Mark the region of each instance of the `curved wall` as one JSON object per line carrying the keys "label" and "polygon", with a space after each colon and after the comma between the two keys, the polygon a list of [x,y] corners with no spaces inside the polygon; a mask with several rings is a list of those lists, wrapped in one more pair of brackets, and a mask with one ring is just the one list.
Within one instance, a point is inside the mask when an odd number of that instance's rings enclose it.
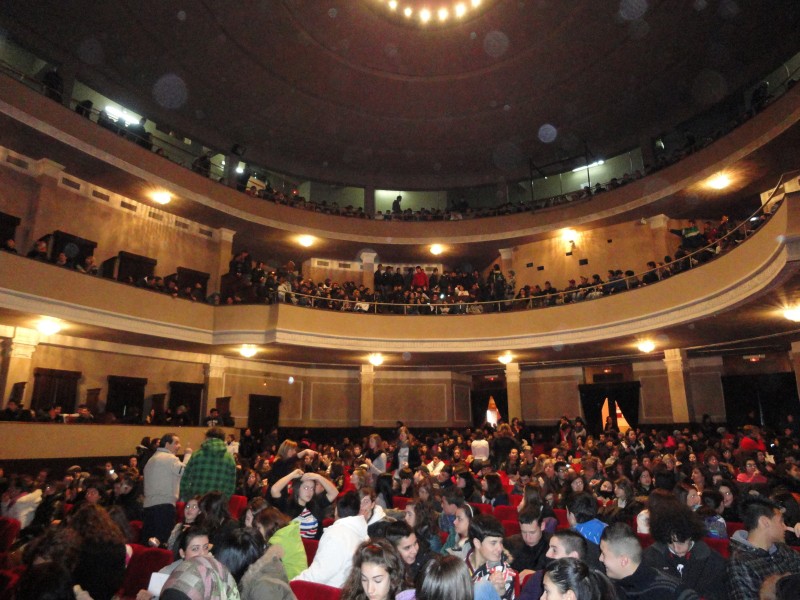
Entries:
{"label": "curved wall", "polygon": [[763,112],[708,147],[655,174],[586,202],[567,205],[539,212],[464,221],[425,223],[396,223],[332,217],[256,200],[228,189],[122,139],[2,74],[3,84],[0,88],[0,112],[36,130],[148,182],[166,188],[181,198],[249,222],[300,233],[309,233],[323,237],[369,243],[378,240],[382,243],[406,245],[438,242],[461,243],[508,240],[587,223],[626,212],[663,198],[705,178],[727,165],[745,156],[781,133],[800,119],[800,89],[796,86]]}

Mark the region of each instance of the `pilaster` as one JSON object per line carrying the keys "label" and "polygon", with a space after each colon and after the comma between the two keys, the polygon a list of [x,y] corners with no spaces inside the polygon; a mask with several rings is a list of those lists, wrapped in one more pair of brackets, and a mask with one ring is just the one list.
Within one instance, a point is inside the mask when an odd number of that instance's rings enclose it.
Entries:
{"label": "pilaster", "polygon": [[361,365],[360,376],[360,425],[363,427],[370,427],[374,425],[374,385],[375,373],[373,365],[369,364]]}
{"label": "pilaster", "polygon": [[18,327],[14,331],[13,337],[6,340],[4,351],[5,358],[2,373],[2,387],[3,391],[2,404],[5,405],[16,383],[26,382],[25,392],[20,404],[28,406],[32,391],[31,386],[32,378],[32,357],[40,341],[40,335],[36,330]]}
{"label": "pilaster", "polygon": [[505,374],[507,389],[508,411],[507,419],[509,423],[514,417],[522,419],[521,385],[520,384],[520,367],[518,363],[512,362],[505,366]]}
{"label": "pilaster", "polygon": [[664,362],[667,372],[673,421],[677,423],[684,423],[693,421],[691,395],[691,388],[689,384],[689,375],[686,351],[681,349],[665,349],[664,354]]}

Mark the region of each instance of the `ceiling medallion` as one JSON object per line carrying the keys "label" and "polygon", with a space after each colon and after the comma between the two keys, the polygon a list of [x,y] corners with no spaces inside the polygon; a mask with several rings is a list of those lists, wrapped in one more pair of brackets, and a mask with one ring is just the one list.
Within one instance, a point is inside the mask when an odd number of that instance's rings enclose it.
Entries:
{"label": "ceiling medallion", "polygon": [[479,14],[495,1],[493,0],[366,0],[366,2],[391,19],[409,25],[431,27],[453,25],[461,23]]}

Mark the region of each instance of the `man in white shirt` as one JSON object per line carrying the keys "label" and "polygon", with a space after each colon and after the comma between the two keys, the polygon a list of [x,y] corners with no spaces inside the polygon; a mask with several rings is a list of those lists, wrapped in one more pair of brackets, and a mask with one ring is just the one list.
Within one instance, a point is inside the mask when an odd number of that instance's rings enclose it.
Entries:
{"label": "man in white shirt", "polygon": [[340,588],[344,585],[352,567],[352,558],[359,545],[368,538],[366,519],[360,513],[360,500],[357,492],[351,490],[339,498],[336,503],[336,522],[326,529],[321,537],[315,557],[311,565],[294,578],[294,580],[312,582]]}
{"label": "man in white shirt", "polygon": [[192,455],[192,449],[187,447],[182,463],[177,456],[181,449],[180,439],[176,434],[168,433],[163,435],[155,453],[148,461],[144,469],[144,513],[141,539],[157,538],[161,542],[166,542],[175,523],[176,515],[176,505],[179,495],[181,478],[186,464]]}

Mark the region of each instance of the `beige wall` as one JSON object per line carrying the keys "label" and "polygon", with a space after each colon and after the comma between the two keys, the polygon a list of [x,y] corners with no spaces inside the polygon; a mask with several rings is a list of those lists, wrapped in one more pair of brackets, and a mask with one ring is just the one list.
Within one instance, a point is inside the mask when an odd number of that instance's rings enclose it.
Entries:
{"label": "beige wall", "polygon": [[25,254],[30,249],[28,240],[31,239],[29,232],[31,220],[34,215],[30,213],[35,204],[39,186],[35,180],[10,169],[3,169],[0,179],[0,211],[13,216],[20,218],[21,222],[17,229],[16,241],[19,254]]}
{"label": "beige wall", "polygon": [[164,225],[154,219],[146,219],[104,206],[58,186],[54,178],[40,176],[38,200],[29,200],[30,204],[25,207],[25,198],[23,194],[16,199],[17,208],[14,214],[35,212],[35,220],[31,223],[33,228],[28,237],[28,242],[55,231],[60,230],[97,242],[95,256],[99,262],[116,255],[121,250],[157,259],[156,273],[164,277],[175,272],[178,266],[213,274],[217,265],[217,242],[186,233]]}
{"label": "beige wall", "polygon": [[558,421],[559,417],[565,414],[571,417],[582,415],[578,385],[584,383],[582,368],[571,368],[543,369],[522,372],[521,379],[522,417],[528,424],[539,425],[552,425]]}
{"label": "beige wall", "polygon": [[[165,433],[172,432],[179,434],[183,449],[190,447],[194,450],[198,449],[205,438],[206,427],[184,427],[178,428],[142,426],[110,425],[79,425],[0,422],[0,457],[6,460],[44,459],[74,457],[78,458],[91,457],[123,456],[135,453],[135,449],[143,437],[159,437]],[[234,429],[224,428],[225,432],[238,434]]]}
{"label": "beige wall", "polygon": [[[680,241],[678,237],[669,233],[668,228],[681,226],[677,221],[667,227],[655,228],[638,221],[577,232],[574,251],[560,235],[550,239],[519,246],[513,254],[512,267],[516,272],[517,289],[525,285],[544,285],[545,281],[550,281],[555,288],[562,289],[568,285],[568,279],[574,279],[580,284],[579,276],[583,275],[591,280],[592,274],[598,274],[605,282],[608,269],[632,270],[638,274],[646,270],[646,263],[651,260],[661,262],[666,254],[672,256]],[[579,266],[580,259],[588,259],[588,265]],[[536,270],[540,266],[545,266],[543,271]],[[567,251],[572,251],[572,256],[566,256]],[[526,267],[528,263],[533,263],[533,267]]]}
{"label": "beige wall", "polygon": [[[169,381],[193,383],[203,383],[203,364],[153,358],[145,354],[146,350],[142,349],[142,355],[133,355],[110,352],[58,347],[40,343],[32,357],[32,368],[56,369],[82,372],[82,377],[79,381],[78,402],[85,402],[87,389],[101,388],[100,399],[103,408],[107,397],[109,375],[143,378],[148,380],[145,390],[145,410],[149,410],[149,405],[152,394],[169,392]],[[33,382],[28,383],[32,391]]]}
{"label": "beige wall", "polygon": [[639,417],[640,422],[649,423],[674,423],[672,416],[672,407],[666,367],[662,361],[649,361],[633,363],[634,379],[641,382],[640,396]]}
{"label": "beige wall", "polygon": [[703,414],[709,414],[714,421],[725,421],[726,413],[721,379],[724,373],[722,359],[718,357],[704,357],[689,360],[689,378],[693,408],[693,413],[697,421],[701,420]]}

